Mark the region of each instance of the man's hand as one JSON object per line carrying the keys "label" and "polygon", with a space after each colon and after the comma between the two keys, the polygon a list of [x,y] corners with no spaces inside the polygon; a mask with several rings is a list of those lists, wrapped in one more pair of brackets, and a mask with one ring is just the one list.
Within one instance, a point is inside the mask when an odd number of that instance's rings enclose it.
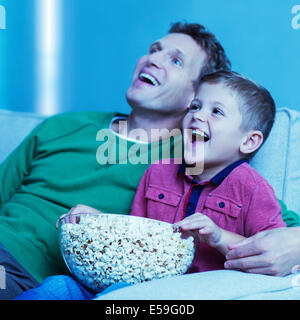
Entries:
{"label": "man's hand", "polygon": [[67,214],[71,214],[88,213],[102,213],[102,212],[92,207],[85,205],[79,204],[74,207],[73,206]]}
{"label": "man's hand", "polygon": [[77,223],[76,218],[74,215],[82,213],[98,213],[96,214],[102,213],[102,212],[96,209],[85,205],[79,204],[74,207],[71,208],[67,213],[60,216],[56,223],[56,230],[58,227],[59,220],[65,217],[69,216],[68,221],[68,222],[73,223]]}
{"label": "man's hand", "polygon": [[283,276],[292,272],[292,268],[300,264],[300,227],[294,227],[290,228],[281,228],[263,231],[238,243],[229,246],[229,251],[226,256],[225,268],[232,269],[239,269],[246,272],[257,273],[278,276]]}

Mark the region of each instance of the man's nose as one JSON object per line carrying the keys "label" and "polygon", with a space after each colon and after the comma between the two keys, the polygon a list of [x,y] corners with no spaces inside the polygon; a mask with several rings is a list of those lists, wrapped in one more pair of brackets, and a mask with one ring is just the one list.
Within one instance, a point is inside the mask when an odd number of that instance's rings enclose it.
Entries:
{"label": "man's nose", "polygon": [[164,55],[162,51],[158,51],[148,55],[148,61],[147,59],[148,65],[151,65],[157,68],[161,68],[163,64],[164,56]]}

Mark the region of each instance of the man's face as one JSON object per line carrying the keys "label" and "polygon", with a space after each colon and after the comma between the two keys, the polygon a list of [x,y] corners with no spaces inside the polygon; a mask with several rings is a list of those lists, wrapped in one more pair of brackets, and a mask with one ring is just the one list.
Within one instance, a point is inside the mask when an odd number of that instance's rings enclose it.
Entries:
{"label": "man's face", "polygon": [[132,82],[126,94],[127,101],[131,105],[133,109],[146,109],[172,115],[181,114],[188,106],[194,95],[193,81],[197,79],[204,64],[206,59],[206,54],[202,48],[189,36],[181,33],[172,33],[157,41],[151,45],[148,53],[139,60],[136,66]]}

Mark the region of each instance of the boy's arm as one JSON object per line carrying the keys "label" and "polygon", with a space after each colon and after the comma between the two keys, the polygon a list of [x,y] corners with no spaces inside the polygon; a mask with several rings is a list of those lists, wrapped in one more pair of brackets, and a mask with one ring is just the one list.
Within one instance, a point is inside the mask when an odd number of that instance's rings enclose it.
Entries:
{"label": "boy's arm", "polygon": [[[232,246],[226,257],[227,261],[225,264],[225,268],[232,269],[239,269],[243,271],[276,276],[284,276],[290,273],[293,267],[300,264],[300,253],[299,249],[300,239],[300,227],[282,228],[272,229],[284,223],[280,219],[283,215],[283,218],[287,224],[289,226],[284,214],[284,210],[286,210],[286,206],[281,203],[283,211],[281,216],[280,207],[277,200],[277,205],[270,206],[264,213],[267,218],[270,214],[270,217],[272,224],[268,227],[266,222],[265,229],[271,229],[260,232],[258,231],[248,238]],[[246,227],[247,231],[255,231],[250,222],[250,218]],[[252,220],[255,220],[255,215],[252,211]],[[258,196],[253,197],[258,201]],[[277,221],[277,226],[273,223]]]}
{"label": "boy's arm", "polygon": [[220,228],[221,233],[221,237],[219,242],[213,246],[215,248],[223,254],[226,255],[228,252],[229,251],[228,246],[237,243],[242,240],[246,238],[236,233],[231,232]]}
{"label": "boy's arm", "polygon": [[244,218],[244,228],[245,236],[249,237],[261,231],[271,229],[282,227],[286,227],[286,225],[282,218],[282,214],[280,205],[275,195],[273,188],[264,180],[256,185],[252,193],[251,198],[248,205]]}
{"label": "boy's arm", "polygon": [[205,243],[221,252],[222,254],[226,255],[229,250],[228,246],[236,243],[244,239],[245,237],[235,233],[225,230],[221,228],[212,221],[209,217],[204,214],[198,212],[180,221],[175,223],[183,230],[190,230],[194,232],[197,236],[201,242]]}
{"label": "boy's arm", "polygon": [[151,175],[151,172],[152,164],[145,172],[140,181],[133,201],[131,209],[131,215],[135,216],[146,217],[147,217],[147,201],[145,197],[145,193],[147,189],[150,175]]}
{"label": "boy's arm", "polygon": [[[284,227],[284,222],[289,227],[296,226],[300,226],[300,218],[298,214],[292,211],[287,210],[287,206],[283,202],[279,200],[279,206],[273,190],[268,184],[263,183],[258,185],[252,197],[251,206],[250,204],[247,220],[245,224],[248,230],[251,228],[251,232],[253,233],[254,226],[256,223],[256,228],[262,229],[255,232],[256,234],[262,230]],[[228,245],[233,245],[246,238],[242,236],[222,229],[223,242],[220,243],[218,247],[216,247],[219,251],[226,255],[228,251]],[[261,211],[265,208],[265,212]],[[256,207],[260,205],[260,208]],[[282,215],[280,211],[280,210],[282,210]]]}

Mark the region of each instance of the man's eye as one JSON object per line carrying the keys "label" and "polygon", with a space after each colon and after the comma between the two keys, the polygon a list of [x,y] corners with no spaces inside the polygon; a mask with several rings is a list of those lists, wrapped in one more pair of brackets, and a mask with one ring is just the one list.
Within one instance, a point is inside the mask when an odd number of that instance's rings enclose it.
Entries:
{"label": "man's eye", "polygon": [[156,45],[154,45],[150,47],[149,50],[149,54],[151,54],[159,51],[161,49]]}
{"label": "man's eye", "polygon": [[149,51],[150,54],[154,53],[158,50],[155,48],[151,48]]}
{"label": "man's eye", "polygon": [[173,58],[172,61],[175,65],[182,66],[182,64],[181,60],[177,58]]}

